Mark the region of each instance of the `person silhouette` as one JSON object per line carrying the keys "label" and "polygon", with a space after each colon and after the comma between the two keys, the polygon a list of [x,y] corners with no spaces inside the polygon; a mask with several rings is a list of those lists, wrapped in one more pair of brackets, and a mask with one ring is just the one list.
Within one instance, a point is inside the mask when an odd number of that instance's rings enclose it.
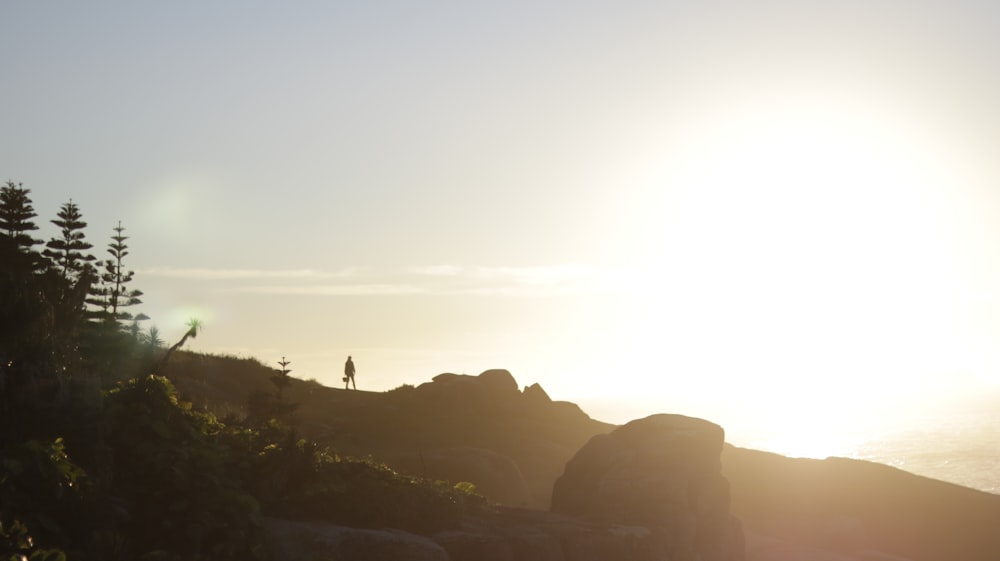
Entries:
{"label": "person silhouette", "polygon": [[343,379],[345,383],[345,389],[350,389],[349,386],[352,385],[356,391],[355,374],[355,366],[351,356],[348,356],[347,360],[345,364],[345,375]]}

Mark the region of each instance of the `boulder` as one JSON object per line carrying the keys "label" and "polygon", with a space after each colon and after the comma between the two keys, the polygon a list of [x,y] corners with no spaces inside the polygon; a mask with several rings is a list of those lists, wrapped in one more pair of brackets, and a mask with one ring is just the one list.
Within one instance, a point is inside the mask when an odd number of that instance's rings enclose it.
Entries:
{"label": "boulder", "polygon": [[728,482],[722,475],[720,458],[725,433],[719,426],[704,420],[678,415],[654,415],[627,424],[607,434],[593,437],[567,464],[564,472],[554,485],[551,509],[555,512],[582,517],[599,522],[642,526],[665,535],[673,559],[734,560],[743,558],[743,535],[739,521],[729,513],[730,492]]}
{"label": "boulder", "polygon": [[510,395],[519,391],[519,387],[517,382],[509,371],[505,369],[492,369],[483,372],[478,377],[481,383],[488,387],[493,393]]}
{"label": "boulder", "polygon": [[447,408],[451,410],[478,412],[496,412],[510,409],[521,401],[522,396],[517,383],[509,371],[500,369],[488,370],[477,376],[448,373],[440,374],[432,378],[432,382],[418,385],[418,394],[426,397],[434,406]]}

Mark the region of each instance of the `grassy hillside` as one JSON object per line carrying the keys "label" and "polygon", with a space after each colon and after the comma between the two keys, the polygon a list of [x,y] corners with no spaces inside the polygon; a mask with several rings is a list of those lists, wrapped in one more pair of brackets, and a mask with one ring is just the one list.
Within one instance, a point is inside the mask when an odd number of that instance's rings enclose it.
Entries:
{"label": "grassy hillside", "polygon": [[[505,371],[492,371],[477,377],[445,374],[417,387],[406,386],[382,393],[342,390],[294,379],[284,392],[287,399],[301,404],[294,414],[300,432],[343,453],[380,458],[404,471],[437,478],[464,479],[482,486],[497,470],[483,469],[484,464],[499,465],[498,457],[510,459],[517,468],[500,479],[522,476],[530,491],[526,506],[548,509],[552,485],[568,461],[590,437],[616,428],[592,419],[571,403],[551,401],[538,386],[521,391]],[[993,561],[1000,548],[1000,496],[913,475],[888,466],[847,459],[807,460],[727,446],[722,457],[724,473],[732,487],[732,510],[752,533],[860,558],[866,550],[879,550],[918,561]],[[277,371],[250,360],[182,353],[167,372],[189,399],[221,414],[245,412],[246,400],[254,390],[274,391],[270,379]],[[479,466],[451,472],[432,459],[440,457],[435,451],[454,449],[488,451],[496,456],[479,453]],[[473,453],[444,455],[454,463]],[[495,499],[504,489],[485,485]]]}
{"label": "grassy hillside", "polygon": [[[292,419],[301,434],[343,454],[376,457],[399,469],[434,478],[461,475],[470,480],[490,469],[483,463],[495,463],[509,457],[529,490],[518,506],[548,508],[552,483],[562,472],[566,461],[593,435],[610,431],[615,426],[591,419],[574,404],[550,400],[538,386],[522,393],[509,375],[500,374],[490,383],[473,376],[445,375],[419,387],[405,386],[386,392],[370,392],[329,388],[314,382],[293,379],[283,393],[285,400],[298,404]],[[246,403],[254,391],[275,392],[270,379],[277,371],[252,360],[180,352],[165,372],[187,399],[221,416],[246,414]],[[432,456],[440,458],[443,450],[486,450],[500,456],[490,459],[481,454],[475,465],[463,470],[429,461]],[[482,481],[473,481],[489,494]],[[507,486],[519,484],[515,481],[507,481]],[[490,497],[496,501],[502,493]]]}

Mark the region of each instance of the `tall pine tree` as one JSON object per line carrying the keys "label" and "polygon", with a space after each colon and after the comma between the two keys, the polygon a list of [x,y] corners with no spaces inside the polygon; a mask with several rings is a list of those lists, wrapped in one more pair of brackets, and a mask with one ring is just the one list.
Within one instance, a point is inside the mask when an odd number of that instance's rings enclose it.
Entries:
{"label": "tall pine tree", "polygon": [[85,271],[88,263],[95,260],[95,256],[83,253],[92,248],[92,244],[86,242],[83,230],[88,224],[84,221],[77,205],[71,200],[60,208],[57,219],[50,221],[60,228],[61,238],[51,238],[47,244],[43,254],[51,260],[61,273],[62,278],[69,280],[78,279]]}
{"label": "tall pine tree", "polygon": [[[89,308],[85,313],[91,321],[86,324],[84,341],[87,369],[96,375],[103,384],[123,379],[129,375],[125,369],[125,360],[135,343],[135,338],[127,335],[128,324],[133,315],[123,309],[140,303],[141,291],[128,288],[135,272],[125,269],[124,259],[129,253],[123,226],[118,222],[106,251],[113,257],[101,262],[97,282],[93,283],[85,301]],[[91,272],[88,264],[85,275]]]}
{"label": "tall pine tree", "polygon": [[50,286],[48,282],[47,261],[33,247],[43,242],[32,237],[31,232],[38,229],[32,220],[36,217],[28,189],[9,180],[0,190],[0,383],[0,408],[10,399],[17,400],[24,396],[26,387],[37,388],[42,377],[51,380],[48,370],[51,362],[55,324]]}
{"label": "tall pine tree", "polygon": [[52,237],[46,245],[43,255],[48,258],[51,264],[48,284],[52,293],[57,330],[60,337],[59,344],[67,363],[77,361],[79,348],[77,343],[78,329],[86,313],[86,298],[97,278],[96,269],[89,263],[95,260],[94,256],[85,252],[93,246],[85,240],[84,228],[88,225],[84,221],[77,205],[71,200],[60,208],[57,219],[50,221],[60,228],[61,238]]}
{"label": "tall pine tree", "polygon": [[[32,247],[41,242],[31,237],[30,232],[38,228],[32,220],[35,216],[28,190],[19,185],[9,181],[0,188],[0,347],[14,346],[13,339],[23,336],[29,326],[37,326],[45,315],[44,296],[35,278],[44,263],[42,257]],[[5,348],[0,348],[0,363],[3,358]],[[33,337],[20,337],[26,341]]]}
{"label": "tall pine tree", "polygon": [[129,254],[128,247],[125,241],[129,238],[123,234],[125,229],[119,220],[118,225],[114,228],[115,234],[111,237],[112,241],[108,246],[107,252],[113,257],[104,262],[104,271],[101,276],[101,280],[104,286],[104,293],[106,305],[105,309],[114,320],[128,320],[133,318],[132,314],[122,309],[142,303],[140,298],[143,293],[138,290],[127,288],[133,279],[134,271],[128,270],[124,267],[124,258]]}
{"label": "tall pine tree", "polygon": [[9,181],[0,188],[0,258],[0,269],[15,278],[26,278],[34,272],[44,268],[44,258],[33,249],[35,245],[42,243],[42,240],[33,238],[30,233],[39,227],[32,221],[36,216],[29,194],[31,190],[23,188],[22,184]]}

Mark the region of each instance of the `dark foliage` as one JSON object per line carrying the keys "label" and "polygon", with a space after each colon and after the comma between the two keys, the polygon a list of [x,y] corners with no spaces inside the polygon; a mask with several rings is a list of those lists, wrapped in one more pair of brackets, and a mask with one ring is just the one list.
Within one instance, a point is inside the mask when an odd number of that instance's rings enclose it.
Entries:
{"label": "dark foliage", "polygon": [[148,376],[130,380],[107,394],[104,411],[108,426],[106,438],[114,468],[112,490],[121,506],[120,532],[128,538],[125,543],[127,557],[135,558],[155,552],[179,559],[263,559],[265,555],[257,501],[242,489],[241,482],[231,476],[237,457],[222,444],[226,441],[220,435],[226,428],[209,415],[195,412],[180,402],[172,385],[163,377]]}
{"label": "dark foliage", "polygon": [[245,420],[248,426],[259,427],[274,419],[289,423],[293,422],[291,416],[298,407],[298,403],[292,403],[282,398],[281,394],[260,390],[253,390],[247,398],[247,412]]}
{"label": "dark foliage", "polygon": [[294,432],[273,421],[268,426],[250,434],[251,449],[255,451],[248,478],[254,492],[269,515],[296,519],[323,520],[344,525],[364,527],[392,527],[420,533],[428,533],[456,526],[462,513],[485,508],[485,500],[467,486],[454,486],[442,481],[429,481],[400,474],[372,459],[344,458],[313,442],[298,438]]}
{"label": "dark foliage", "polygon": [[16,443],[9,443],[0,450],[0,559],[17,558],[21,555],[44,559],[58,559],[59,547],[71,550],[74,540],[83,538],[81,525],[76,523],[76,517],[84,513],[81,488],[84,481],[84,471],[71,461],[65,452],[62,439],[52,441],[32,440]]}
{"label": "dark foliage", "polygon": [[307,518],[357,526],[386,526],[427,532],[454,525],[463,511],[484,506],[483,499],[463,487],[405,477],[374,461],[346,459],[301,438],[285,423],[298,404],[287,402],[284,392],[290,381],[287,361],[270,377],[276,391],[261,393],[249,416],[231,418],[227,424],[185,402],[167,379],[156,375],[188,339],[196,336],[201,324],[193,320],[182,338],[165,352],[157,330],[139,338],[138,328],[120,323],[133,317],[122,309],[139,303],[140,291],[128,287],[134,276],[121,262],[128,252],[120,224],[116,229],[102,276],[90,264],[79,208],[68,202],[53,222],[61,228],[62,239],[53,238],[44,254],[34,248],[41,242],[32,238],[34,212],[27,190],[10,182],[0,189],[0,558],[33,561],[266,559],[261,515]]}

